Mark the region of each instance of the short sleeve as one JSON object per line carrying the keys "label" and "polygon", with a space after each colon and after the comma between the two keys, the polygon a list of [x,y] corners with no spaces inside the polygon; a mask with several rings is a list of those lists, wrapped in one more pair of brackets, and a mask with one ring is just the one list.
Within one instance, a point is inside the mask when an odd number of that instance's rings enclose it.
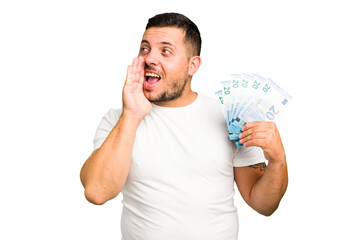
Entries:
{"label": "short sleeve", "polygon": [[233,167],[241,167],[248,166],[263,162],[266,162],[262,149],[258,147],[241,147],[243,146],[236,148],[235,156],[233,162]]}
{"label": "short sleeve", "polygon": [[107,113],[103,116],[97,129],[95,135],[93,142],[94,144],[94,150],[100,148],[103,143],[114,127],[118,121],[120,117],[122,110],[120,109],[109,109]]}

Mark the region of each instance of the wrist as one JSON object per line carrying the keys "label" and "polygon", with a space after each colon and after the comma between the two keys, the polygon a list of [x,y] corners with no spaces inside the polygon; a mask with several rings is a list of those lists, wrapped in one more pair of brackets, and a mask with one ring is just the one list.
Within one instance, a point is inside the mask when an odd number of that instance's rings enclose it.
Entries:
{"label": "wrist", "polygon": [[134,114],[130,112],[125,109],[124,109],[120,117],[121,118],[122,118],[124,122],[131,123],[129,122],[134,123],[140,124],[139,123],[141,122],[144,117],[144,116],[136,114]]}
{"label": "wrist", "polygon": [[139,117],[141,116],[134,115],[125,111],[123,111],[116,125],[114,126],[118,129],[122,129],[129,133],[135,132],[133,133],[135,133],[139,125],[143,118]]}

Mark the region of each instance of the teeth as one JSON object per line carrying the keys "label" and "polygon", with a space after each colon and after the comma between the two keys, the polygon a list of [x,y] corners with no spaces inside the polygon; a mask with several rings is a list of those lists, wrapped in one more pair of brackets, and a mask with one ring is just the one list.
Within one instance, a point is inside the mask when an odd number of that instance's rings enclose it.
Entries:
{"label": "teeth", "polygon": [[156,74],[152,73],[146,73],[145,76],[148,77],[155,77],[160,78],[160,76]]}

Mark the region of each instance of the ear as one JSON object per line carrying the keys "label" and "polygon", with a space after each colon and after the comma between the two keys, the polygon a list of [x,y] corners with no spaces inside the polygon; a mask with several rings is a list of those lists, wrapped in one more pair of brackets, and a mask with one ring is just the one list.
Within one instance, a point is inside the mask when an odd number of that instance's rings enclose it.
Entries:
{"label": "ear", "polygon": [[194,56],[190,58],[189,63],[188,75],[192,76],[196,73],[200,66],[202,61],[201,60],[200,56]]}

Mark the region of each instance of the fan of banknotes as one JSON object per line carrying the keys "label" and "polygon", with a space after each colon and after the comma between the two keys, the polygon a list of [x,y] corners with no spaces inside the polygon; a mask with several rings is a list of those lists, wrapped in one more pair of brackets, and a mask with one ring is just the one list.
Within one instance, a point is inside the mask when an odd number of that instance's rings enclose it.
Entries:
{"label": "fan of banknotes", "polygon": [[241,133],[241,129],[247,122],[258,121],[275,121],[288,103],[292,100],[292,97],[279,87],[275,82],[268,78],[264,79],[261,75],[244,73],[242,74],[231,74],[230,80],[222,81],[221,84],[221,89],[215,93],[222,105],[229,133],[229,138],[234,141],[237,147],[241,146],[238,135]]}

